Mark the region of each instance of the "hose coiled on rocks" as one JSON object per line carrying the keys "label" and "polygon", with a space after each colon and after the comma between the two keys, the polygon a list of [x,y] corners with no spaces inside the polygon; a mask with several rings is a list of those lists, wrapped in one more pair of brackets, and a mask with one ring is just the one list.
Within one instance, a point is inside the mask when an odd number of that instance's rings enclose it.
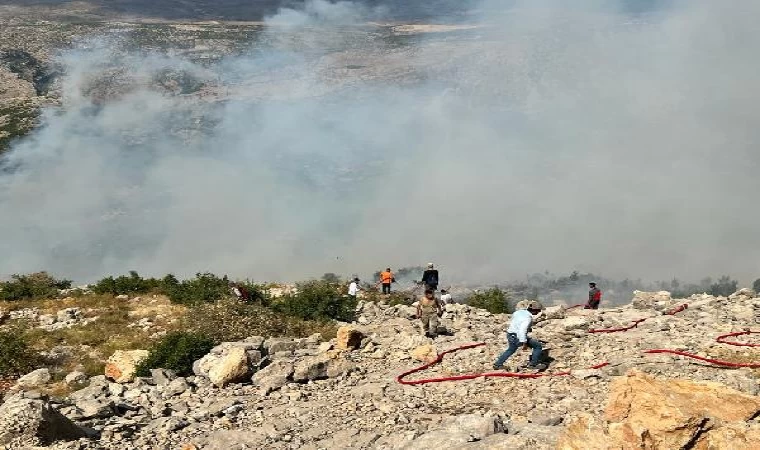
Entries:
{"label": "hose coiled on rocks", "polygon": [[[530,379],[551,376],[570,376],[570,371],[550,373],[530,373],[508,372],[504,371],[475,373],[421,379],[417,380],[404,380],[407,376],[427,369],[441,362],[445,355],[464,350],[485,346],[485,342],[467,344],[447,350],[439,354],[434,360],[423,365],[404,372],[395,378],[398,383],[406,385],[417,385],[450,381],[460,381],[484,377],[485,378],[521,378]],[[646,354],[672,354],[687,357],[723,367],[752,368],[760,368],[760,363],[739,363],[707,358],[691,353],[668,349],[652,349],[642,352]],[[721,335],[716,338],[717,342],[729,345],[751,347],[760,347],[760,344],[744,343],[726,340],[727,338],[752,334],[760,334],[760,331],[745,330]],[[592,330],[588,330],[589,333],[609,333],[626,331],[636,327],[647,319],[643,318],[635,320],[629,327]],[[688,308],[688,304],[683,304],[664,313],[666,315],[674,315]],[[602,363],[589,367],[589,369],[597,369],[607,366],[609,362]]]}

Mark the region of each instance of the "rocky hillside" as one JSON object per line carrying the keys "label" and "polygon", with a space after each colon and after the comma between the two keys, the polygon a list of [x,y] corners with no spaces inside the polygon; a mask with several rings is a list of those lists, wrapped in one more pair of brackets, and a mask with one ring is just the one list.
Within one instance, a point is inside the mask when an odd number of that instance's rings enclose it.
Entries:
{"label": "rocky hillside", "polygon": [[[546,343],[549,369],[538,378],[483,376],[468,380],[405,385],[395,379],[403,372],[436,359],[439,352],[480,341],[484,346],[449,353],[438,363],[403,379],[407,381],[487,372],[505,345],[504,329],[510,317],[456,304],[447,306],[441,322],[441,335],[434,339],[425,338],[417,331],[413,307],[370,302],[360,303],[355,323],[343,325],[335,337],[281,338],[250,337],[242,341],[223,343],[194,363],[192,376],[181,377],[168,370],[154,369],[149,377],[134,377],[135,367],[149,352],[140,350],[114,353],[103,375],[90,377],[74,371],[65,377],[73,392],[58,396],[45,394],[52,375],[43,368],[19,379],[0,405],[0,444],[15,449],[36,446],[59,449],[232,449],[255,448],[290,449],[641,449],[756,449],[760,438],[760,370],[748,367],[730,367],[672,354],[647,354],[644,350],[667,349],[691,353],[709,359],[745,364],[760,363],[758,349],[716,342],[717,336],[746,330],[760,325],[760,298],[747,289],[726,298],[703,295],[671,300],[669,293],[638,293],[627,306],[593,311],[555,306],[544,310],[532,334]],[[57,314],[53,323],[79,320],[72,311]],[[739,343],[760,343],[755,334],[730,337]],[[507,364],[521,365],[528,355],[519,352]],[[588,331],[627,328],[638,323],[626,331],[606,333]]]}

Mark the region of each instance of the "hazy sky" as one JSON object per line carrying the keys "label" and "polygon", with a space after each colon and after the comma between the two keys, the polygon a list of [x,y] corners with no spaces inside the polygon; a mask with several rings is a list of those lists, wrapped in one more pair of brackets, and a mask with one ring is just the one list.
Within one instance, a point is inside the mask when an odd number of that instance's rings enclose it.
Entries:
{"label": "hazy sky", "polygon": [[[396,48],[379,38],[361,38],[361,33],[334,33],[338,27],[382,19],[382,10],[319,1],[270,17],[265,49],[204,69],[182,59],[143,54],[116,54],[105,38],[64,54],[64,108],[46,112],[44,126],[18,144],[5,161],[18,169],[0,176],[0,274],[46,270],[82,281],[133,269],[149,275],[173,272],[182,276],[205,270],[258,279],[293,280],[329,272],[366,274],[387,266],[420,265],[433,260],[454,280],[501,281],[537,271],[589,270],[609,277],[688,278],[729,273],[748,281],[760,275],[756,225],[760,215],[753,201],[758,187],[758,55],[760,51],[759,3],[738,0],[729,7],[712,1],[669,2],[667,10],[641,16],[631,15],[631,2],[565,2],[543,1],[473,3],[470,22],[482,26],[472,33],[423,39],[412,49]],[[223,102],[201,101],[150,87],[155,76],[170,70],[183,72],[228,94]],[[93,79],[105,71],[121,82],[112,101],[94,104]]]}

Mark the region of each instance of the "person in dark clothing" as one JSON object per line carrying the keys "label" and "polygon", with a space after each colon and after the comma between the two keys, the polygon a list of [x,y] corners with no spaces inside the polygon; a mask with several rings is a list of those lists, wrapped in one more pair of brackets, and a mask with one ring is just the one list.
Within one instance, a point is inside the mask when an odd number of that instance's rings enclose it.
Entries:
{"label": "person in dark clothing", "polygon": [[589,283],[589,296],[588,303],[584,307],[584,309],[598,309],[601,299],[602,292],[597,288],[596,283],[592,282],[593,283]]}
{"label": "person in dark clothing", "polygon": [[431,290],[436,291],[439,283],[439,274],[438,270],[434,269],[433,263],[428,263],[427,268],[424,272],[421,281],[425,288]]}

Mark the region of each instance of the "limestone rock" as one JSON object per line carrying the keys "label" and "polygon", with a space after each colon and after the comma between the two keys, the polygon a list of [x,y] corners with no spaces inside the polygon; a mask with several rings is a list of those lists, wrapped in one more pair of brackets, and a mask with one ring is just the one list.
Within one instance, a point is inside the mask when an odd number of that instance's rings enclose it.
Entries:
{"label": "limestone rock", "polygon": [[37,387],[42,386],[51,381],[52,377],[48,368],[42,368],[33,371],[19,378],[16,383],[15,387],[21,389],[28,389]]}
{"label": "limestone rock", "polygon": [[666,291],[652,292],[634,291],[634,296],[632,300],[632,304],[635,309],[652,309],[661,310],[671,303],[672,300],[670,292]]}
{"label": "limestone rock", "polygon": [[242,381],[249,377],[259,366],[262,360],[262,356],[259,350],[260,343],[242,341],[244,342],[225,342],[215,347],[205,356],[193,363],[193,370],[195,375],[202,376],[210,379],[212,383],[218,386],[223,386],[229,383]]}
{"label": "limestone rock", "polygon": [[438,353],[435,347],[431,344],[427,344],[416,348],[411,352],[411,356],[415,359],[426,363],[431,362],[438,357]]}
{"label": "limestone rock", "polygon": [[292,362],[283,360],[277,360],[257,372],[253,376],[252,381],[261,388],[265,395],[285,385],[293,374],[294,370],[294,366]]}
{"label": "limestone rock", "polygon": [[337,358],[333,358],[328,355],[319,355],[312,357],[304,358],[295,365],[292,377],[293,381],[298,382],[303,382],[327,378],[332,378],[351,371],[355,366],[348,361]]}
{"label": "limestone rock", "polygon": [[87,380],[87,375],[80,371],[74,371],[68,374],[67,374],[63,381],[70,386],[75,386],[84,384]]}
{"label": "limestone rock", "polygon": [[756,298],[757,294],[753,289],[747,288],[742,288],[737,291],[729,296],[728,298],[732,300],[742,297],[749,299]]}
{"label": "limestone rock", "polygon": [[760,424],[733,423],[711,430],[704,434],[695,442],[694,450],[717,450],[721,449],[742,450],[753,450],[757,449],[760,442]]}
{"label": "limestone rock", "polygon": [[[718,442],[731,436],[736,427],[760,413],[760,397],[747,395],[715,382],[696,382],[685,380],[660,380],[633,369],[626,376],[618,378],[611,384],[609,401],[605,413],[606,422],[598,421],[587,415],[581,415],[572,419],[559,442],[558,449],[617,448],[666,449],[684,448],[697,438],[704,441],[705,449],[722,447],[708,447],[708,434],[714,433],[713,441]],[[754,429],[743,434],[753,437]],[[597,443],[607,442],[604,446],[594,447]],[[731,426],[728,430],[718,431],[724,426]]]}
{"label": "limestone rock", "polygon": [[105,369],[105,376],[110,379],[118,383],[125,383],[130,382],[134,379],[137,366],[148,357],[149,353],[147,350],[136,350],[124,351],[118,350],[108,360]]}
{"label": "limestone rock", "polygon": [[216,386],[222,387],[232,382],[242,381],[250,374],[250,370],[248,362],[248,357],[244,349],[239,347],[232,348],[222,356],[216,360],[214,365],[208,370],[208,378]]}
{"label": "limestone rock", "polygon": [[28,399],[17,397],[12,397],[0,406],[0,445],[7,445],[11,448],[21,448],[28,445],[47,445],[60,440],[72,440],[87,436],[86,432],[57,411],[48,403],[41,400]]}
{"label": "limestone rock", "polygon": [[336,348],[342,350],[353,350],[359,348],[359,347],[364,336],[360,331],[353,327],[349,326],[343,326],[338,329],[336,339]]}
{"label": "limestone rock", "polygon": [[498,417],[488,415],[484,416],[477,414],[470,414],[459,416],[449,417],[442,422],[440,428],[424,434],[403,447],[404,450],[442,449],[467,448],[465,444],[484,439],[494,434],[503,432],[503,425]]}

